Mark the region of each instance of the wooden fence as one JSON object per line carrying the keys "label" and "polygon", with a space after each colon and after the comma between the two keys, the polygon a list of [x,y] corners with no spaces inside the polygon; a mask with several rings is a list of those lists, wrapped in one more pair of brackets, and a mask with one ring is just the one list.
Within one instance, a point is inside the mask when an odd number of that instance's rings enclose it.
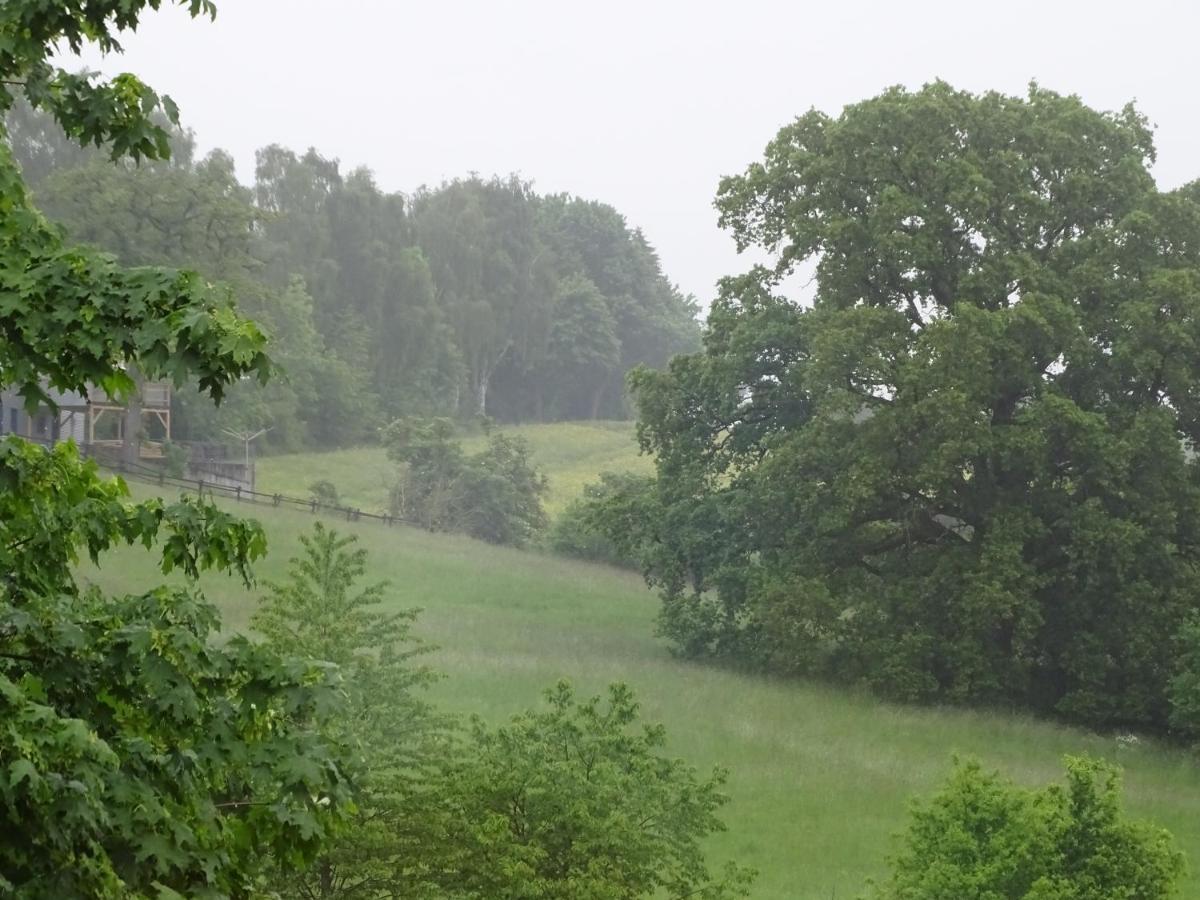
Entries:
{"label": "wooden fence", "polygon": [[[389,526],[414,523],[401,517],[385,514],[365,512],[358,508],[322,503],[314,497],[305,499],[276,493],[269,493],[197,479],[178,477],[168,474],[163,467],[127,462],[111,453],[100,451],[85,444],[78,445],[81,455],[93,459],[103,468],[139,482],[172,488],[213,498],[222,497],[241,503],[293,509],[342,518],[349,522],[370,521]],[[34,438],[34,443],[49,443]]]}

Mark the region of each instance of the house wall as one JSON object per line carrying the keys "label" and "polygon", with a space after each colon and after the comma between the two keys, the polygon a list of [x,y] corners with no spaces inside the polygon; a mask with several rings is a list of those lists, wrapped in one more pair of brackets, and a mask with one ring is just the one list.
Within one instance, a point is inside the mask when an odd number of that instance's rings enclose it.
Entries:
{"label": "house wall", "polygon": [[87,440],[86,421],[86,398],[71,392],[50,392],[59,407],[56,412],[48,407],[40,407],[31,414],[27,411],[23,398],[14,391],[0,392],[0,434],[15,434],[45,441],[51,441],[72,439],[81,444]]}

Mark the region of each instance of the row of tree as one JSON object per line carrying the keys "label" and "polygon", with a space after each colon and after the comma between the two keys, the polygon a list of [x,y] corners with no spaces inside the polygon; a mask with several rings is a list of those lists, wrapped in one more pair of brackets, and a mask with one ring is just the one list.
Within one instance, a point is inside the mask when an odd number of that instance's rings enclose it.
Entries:
{"label": "row of tree", "polygon": [[266,329],[283,374],[265,390],[234,386],[225,408],[217,412],[194,391],[181,391],[176,402],[176,435],[182,439],[212,440],[222,428],[273,428],[266,440],[278,447],[333,446],[373,439],[378,426],[405,415],[490,416],[504,421],[626,417],[625,373],[636,365],[661,366],[675,353],[698,347],[697,305],[666,280],[652,246],[610,206],[565,195],[541,196],[517,177],[457,180],[407,196],[382,192],[365,168],[343,174],[335,160],[271,145],[259,151],[253,186],[239,184],[231,157],[219,150],[198,158],[192,134],[173,128],[171,158],[114,164],[102,152],[78,148],[48,115],[20,103],[6,117],[13,151],[40,207],[74,239],[107,250],[127,265],[186,264],[231,287],[241,309]]}

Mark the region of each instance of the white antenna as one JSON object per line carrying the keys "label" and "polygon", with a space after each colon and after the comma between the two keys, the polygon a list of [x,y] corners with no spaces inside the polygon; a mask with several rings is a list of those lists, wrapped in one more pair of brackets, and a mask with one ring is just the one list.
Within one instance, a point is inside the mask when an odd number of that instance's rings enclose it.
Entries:
{"label": "white antenna", "polygon": [[246,473],[249,473],[250,465],[250,446],[253,441],[272,430],[273,426],[264,428],[252,433],[248,431],[236,431],[232,429],[222,429],[224,433],[244,443],[244,460]]}

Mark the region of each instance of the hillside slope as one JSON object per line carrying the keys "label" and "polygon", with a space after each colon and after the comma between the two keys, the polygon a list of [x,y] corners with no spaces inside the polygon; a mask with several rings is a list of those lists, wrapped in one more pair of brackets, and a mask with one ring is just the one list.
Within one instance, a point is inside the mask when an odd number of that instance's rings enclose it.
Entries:
{"label": "hillside slope", "polygon": [[[613,679],[626,681],[636,689],[648,718],[667,724],[670,750],[704,767],[719,763],[730,768],[728,832],[713,843],[714,858],[734,857],[762,871],[753,896],[765,900],[822,900],[856,897],[866,878],[879,875],[911,796],[928,793],[947,774],[953,753],[972,754],[1031,785],[1059,777],[1062,754],[1091,753],[1124,765],[1128,805],[1134,813],[1170,828],[1193,864],[1182,896],[1200,897],[1200,770],[1195,757],[1145,741],[1122,741],[1010,715],[892,706],[845,691],[737,674],[673,659],[651,635],[657,602],[635,576],[601,567],[490,546],[464,538],[375,525],[330,524],[360,534],[375,577],[391,580],[390,603],[424,608],[417,630],[441,647],[432,663],[448,676],[435,688],[438,698],[455,711],[497,719],[537,702],[540,690],[567,675],[585,692],[596,692]],[[260,570],[261,577],[279,578],[301,532],[312,524],[308,514],[265,508],[245,508],[264,522],[273,551]],[[148,553],[131,549],[113,557],[103,570],[84,573],[110,590],[136,591],[160,579]],[[205,591],[222,609],[230,629],[244,628],[255,599],[236,580],[206,578]]]}
{"label": "hillside slope", "polygon": [[[595,480],[604,471],[652,471],[650,458],[639,455],[632,422],[596,422],[572,422],[505,427],[502,433],[523,437],[531,445],[533,462],[547,473],[551,485],[544,504],[552,517],[581,492],[584,485]],[[257,486],[260,491],[307,497],[309,485],[317,479],[329,480],[337,487],[342,502],[374,513],[387,510],[389,486],[395,481],[395,464],[389,461],[380,446],[335,451],[291,454],[263,457],[257,461]],[[464,446],[470,453],[482,449],[486,441],[480,434],[464,438]]]}

